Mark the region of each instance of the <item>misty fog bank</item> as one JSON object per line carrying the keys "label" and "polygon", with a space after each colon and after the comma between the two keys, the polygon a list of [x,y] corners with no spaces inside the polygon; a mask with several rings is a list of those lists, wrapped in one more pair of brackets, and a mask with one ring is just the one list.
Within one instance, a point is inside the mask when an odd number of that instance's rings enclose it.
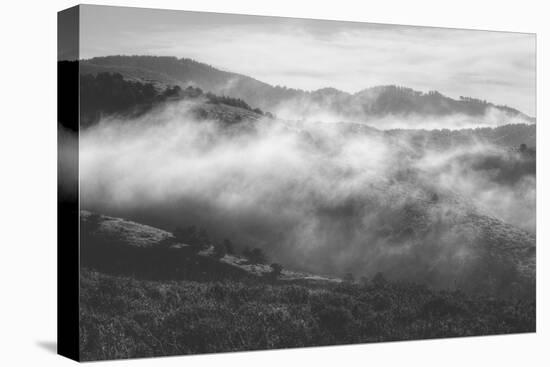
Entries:
{"label": "misty fog bank", "polygon": [[350,272],[360,276],[382,271],[390,278],[416,280],[441,287],[468,281],[479,265],[479,248],[502,227],[491,225],[496,221],[504,226],[505,240],[515,244],[531,241],[535,228],[535,176],[533,160],[516,151],[488,144],[480,141],[444,150],[417,146],[405,136],[391,137],[370,131],[356,132],[338,124],[280,122],[270,119],[229,125],[214,121],[196,120],[192,102],[181,102],[168,105],[133,120],[105,119],[81,133],[80,150],[81,208],[136,219],[170,230],[191,225],[203,226],[217,241],[228,237],[239,247],[250,246],[263,248],[271,258],[289,267],[339,275]]}
{"label": "misty fog bank", "polygon": [[351,122],[365,124],[380,130],[405,129],[422,129],[426,130],[441,129],[457,130],[462,129],[483,128],[487,127],[492,128],[509,124],[535,124],[530,118],[514,115],[492,107],[487,108],[486,112],[474,116],[466,114],[454,113],[446,115],[411,113],[389,113],[381,115],[365,115],[362,104],[358,104],[352,111],[340,112],[336,109],[327,108],[326,105],[298,100],[293,100],[279,105],[274,111],[279,118],[293,121],[334,123],[345,122]]}

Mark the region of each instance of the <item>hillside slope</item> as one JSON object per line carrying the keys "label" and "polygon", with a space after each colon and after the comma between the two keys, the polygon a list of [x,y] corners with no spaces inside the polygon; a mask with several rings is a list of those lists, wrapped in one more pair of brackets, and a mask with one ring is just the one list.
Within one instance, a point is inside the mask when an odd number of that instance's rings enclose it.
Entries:
{"label": "hillside slope", "polygon": [[[319,277],[311,274],[286,271],[277,279],[264,269],[270,266],[252,263],[238,255],[215,256],[211,248],[198,249],[192,245],[180,243],[172,233],[128,220],[82,211],[81,216],[80,327],[80,346],[83,360],[130,358],[358,343],[534,332],[536,311],[534,294],[524,293],[519,297],[494,297],[483,292],[466,293],[459,290],[435,290],[415,283],[388,281],[380,274],[360,282]],[[492,219],[471,217],[464,226],[485,226],[496,234],[495,248],[489,250],[492,256],[510,256],[514,246],[509,240],[513,237],[519,243],[526,241],[523,235]],[[509,272],[511,268],[499,269],[488,266],[485,277],[495,280],[503,275],[494,270]],[[509,277],[507,287],[514,287],[514,277]],[[520,252],[512,256],[524,257]]]}
{"label": "hillside slope", "polygon": [[520,147],[523,144],[530,148],[536,148],[536,124],[510,124],[496,127],[491,127],[471,129],[459,129],[455,130],[439,129],[429,130],[395,129],[385,131],[385,134],[390,137],[409,139],[418,146],[447,149],[458,146],[476,143],[488,143],[493,145],[514,148]]}
{"label": "hillside slope", "polygon": [[[186,243],[172,233],[161,229],[120,218],[98,214],[85,210],[81,210],[81,234],[82,263],[86,266],[120,274],[131,274],[147,278],[180,279],[189,277],[199,279],[227,276],[238,279],[271,277],[272,269],[269,264],[251,261],[245,256],[232,253],[217,254],[213,243],[200,244]],[[282,281],[331,282],[339,283],[341,279],[285,269],[276,277]],[[205,273],[208,269],[212,270],[211,274]]]}
{"label": "hillside slope", "polygon": [[[103,119],[131,120],[166,106],[184,101],[192,101],[193,106],[189,108],[190,116],[196,119],[208,119],[228,123],[234,123],[248,120],[254,121],[264,116],[264,112],[250,106],[243,100],[204,92],[200,89],[189,86],[183,89],[176,85],[164,85],[150,81],[146,82],[140,79],[125,79],[121,73],[101,72],[96,74],[89,74],[81,73],[80,78],[80,126],[84,129],[96,124]],[[66,64],[59,68],[63,71]]]}
{"label": "hillside slope", "polygon": [[[375,266],[391,279],[410,279],[439,288],[445,288],[452,284],[465,290],[498,295],[517,296],[534,292],[535,266],[535,239],[533,235],[490,216],[481,214],[462,198],[449,196],[435,199],[419,197],[389,215],[393,220],[381,222],[376,236],[390,251],[383,257],[379,257]],[[187,242],[167,231],[126,220],[83,211],[81,215],[82,247],[82,264],[122,274],[141,274],[147,278],[176,279],[186,278],[199,279],[211,279],[224,274],[232,278],[266,277],[272,272],[271,266],[249,261],[245,256],[230,253],[218,253],[216,239],[201,243]],[[304,281],[339,282],[338,278],[317,275],[295,269],[285,269],[277,276],[280,280]],[[369,259],[357,259],[358,266],[367,266]],[[421,259],[410,258],[409,252],[423,255]],[[404,193],[394,192],[395,200]]]}
{"label": "hillside slope", "polygon": [[369,88],[354,94],[350,94],[333,88],[326,88],[310,92],[302,90],[270,85],[247,76],[216,69],[208,65],[189,59],[178,59],[173,57],[135,56],[106,56],[81,61],[81,73],[117,72],[129,79],[168,85],[193,86],[218,94],[242,99],[253,106],[288,117],[298,118],[307,116],[330,113],[351,121],[362,121],[392,115],[415,115],[436,117],[458,115],[463,115],[483,119],[494,110],[499,112],[505,123],[534,122],[534,119],[515,109],[505,106],[499,106],[489,102],[463,97],[458,100],[452,99],[434,91],[424,93],[407,88],[395,86],[380,86]]}

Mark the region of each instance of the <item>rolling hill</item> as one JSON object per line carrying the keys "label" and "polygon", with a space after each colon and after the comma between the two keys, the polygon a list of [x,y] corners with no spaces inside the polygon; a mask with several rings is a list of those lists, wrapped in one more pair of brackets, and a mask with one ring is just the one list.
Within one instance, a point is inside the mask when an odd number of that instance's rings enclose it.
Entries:
{"label": "rolling hill", "polygon": [[456,100],[435,91],[425,93],[398,86],[379,86],[365,89],[359,92],[352,94],[332,88],[325,88],[313,91],[307,91],[279,86],[273,86],[244,75],[216,69],[210,66],[190,59],[170,57],[142,56],[106,56],[81,61],[81,74],[96,74],[102,72],[116,72],[131,80],[152,83],[158,86],[166,85],[193,86],[217,94],[242,99],[254,107],[279,114],[285,118],[291,117],[297,119],[321,113],[335,115],[347,121],[364,122],[374,118],[389,116],[405,116],[412,115],[436,117],[462,115],[482,120],[493,111],[500,113],[500,119],[506,119],[502,123],[534,122],[535,119],[511,107],[496,105],[486,101],[465,97]]}
{"label": "rolling hill", "polygon": [[[354,211],[375,210],[381,212],[370,226],[363,228],[365,242],[371,242],[369,246],[357,251],[356,258],[348,264],[348,269],[354,269],[355,274],[369,274],[368,267],[373,265],[393,280],[412,280],[439,288],[455,287],[477,293],[512,296],[534,292],[535,265],[535,238],[533,234],[518,228],[480,210],[475,203],[454,192],[433,188],[427,183],[421,186],[404,183],[393,185],[382,181],[376,185],[371,185],[364,204],[347,208],[321,208],[327,228],[337,229],[339,225],[348,226],[355,222]],[[201,274],[209,279],[225,274],[233,278],[263,276],[271,271],[268,266],[251,263],[244,257],[224,251],[221,255],[216,251],[219,234],[198,244],[167,231],[123,219],[82,211],[81,216],[83,264],[114,270],[123,274],[148,274],[170,279],[179,279],[181,274]],[[279,279],[299,280],[316,279],[327,281],[332,277],[320,276],[299,268],[283,270]],[[387,200],[401,204],[382,207]],[[376,264],[371,264],[372,256],[376,256]],[[331,275],[337,280],[339,273]],[[278,258],[275,252],[275,261],[286,258]],[[244,250],[242,245],[234,250]],[[343,210],[350,213],[343,216]],[[324,249],[324,256],[330,256]]]}
{"label": "rolling hill", "polygon": [[471,294],[456,290],[435,290],[409,282],[390,282],[380,275],[359,282],[328,279],[288,272],[277,279],[257,269],[267,266],[251,264],[241,256],[227,255],[220,259],[209,252],[178,243],[169,232],[123,219],[82,211],[80,290],[79,316],[80,322],[79,335],[82,360],[129,358],[359,343],[533,332],[535,328],[535,302],[533,297],[495,298],[484,293]]}

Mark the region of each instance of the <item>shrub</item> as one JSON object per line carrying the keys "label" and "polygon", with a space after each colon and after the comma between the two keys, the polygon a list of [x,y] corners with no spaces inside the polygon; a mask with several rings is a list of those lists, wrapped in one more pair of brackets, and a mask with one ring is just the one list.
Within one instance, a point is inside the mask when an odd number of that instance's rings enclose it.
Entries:
{"label": "shrub", "polygon": [[227,253],[227,251],[225,246],[223,243],[219,244],[219,243],[214,245],[214,251],[213,253],[214,257],[219,258],[223,258]]}
{"label": "shrub", "polygon": [[276,279],[280,276],[283,269],[282,265],[281,265],[277,263],[273,263],[269,266],[271,267],[271,271],[269,274],[272,279]]}
{"label": "shrub", "polygon": [[267,260],[266,256],[262,249],[258,248],[249,249],[248,247],[243,250],[243,254],[251,263],[256,264],[264,264],[268,261]]}
{"label": "shrub", "polygon": [[327,305],[317,311],[317,317],[319,321],[320,326],[334,336],[342,338],[345,334],[347,329],[353,321],[353,317],[349,309],[344,306],[339,306]]}
{"label": "shrub", "polygon": [[353,274],[351,273],[346,273],[343,279],[344,282],[349,283],[354,283],[355,280]]}
{"label": "shrub", "polygon": [[372,282],[375,287],[384,287],[387,283],[387,281],[383,274],[384,273],[379,272],[375,274],[376,275],[372,278]]}
{"label": "shrub", "polygon": [[235,253],[235,252],[233,244],[229,239],[224,239],[223,244],[225,248],[226,253],[230,255],[236,254]]}
{"label": "shrub", "polygon": [[183,228],[179,227],[175,229],[173,233],[176,240],[189,245],[197,249],[202,249],[210,245],[210,241],[207,233],[204,228],[199,228],[194,225]]}
{"label": "shrub", "polygon": [[[81,271],[80,314],[80,342],[83,360],[141,357],[206,352],[242,351],[264,348],[297,347],[334,344],[490,334],[527,332],[535,330],[536,299],[499,299],[453,291],[437,291],[407,283],[384,282],[384,287],[323,284],[293,284],[285,281],[269,282],[262,278],[240,278],[236,281],[220,275],[214,280],[151,281],[104,274],[83,267]],[[219,265],[223,264],[208,257],[192,255]]]}

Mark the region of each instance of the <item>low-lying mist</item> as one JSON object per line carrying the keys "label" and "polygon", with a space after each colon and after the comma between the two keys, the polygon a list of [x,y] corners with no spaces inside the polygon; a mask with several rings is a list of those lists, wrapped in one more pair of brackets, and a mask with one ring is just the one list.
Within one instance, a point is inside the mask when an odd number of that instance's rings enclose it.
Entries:
{"label": "low-lying mist", "polygon": [[267,119],[230,125],[220,122],[196,119],[191,102],[181,102],[165,106],[133,120],[108,118],[80,133],[80,194],[82,208],[106,214],[126,217],[170,230],[193,225],[204,227],[216,242],[228,238],[240,248],[247,246],[263,248],[271,259],[291,268],[341,276],[349,271],[356,276],[371,276],[381,270],[388,278],[416,280],[436,286],[448,286],[467,279],[467,272],[479,255],[477,247],[484,227],[475,220],[480,216],[495,218],[531,233],[535,230],[535,172],[530,160],[517,151],[494,146],[480,141],[450,149],[433,149],[414,145],[405,137],[391,137],[381,132],[354,131],[339,124],[306,122],[292,123]]}
{"label": "low-lying mist", "polygon": [[321,104],[299,100],[291,100],[280,104],[274,111],[279,118],[296,121],[315,122],[319,121],[330,122],[348,122],[365,123],[372,127],[383,130],[398,129],[447,129],[451,130],[486,127],[495,127],[507,124],[531,124],[532,121],[492,107],[488,108],[484,114],[476,115],[471,115],[458,113],[441,115],[427,115],[415,113],[401,114],[390,113],[379,116],[366,116],[362,110],[362,105],[358,105],[355,111],[338,112]]}
{"label": "low-lying mist", "polygon": [[[408,88],[391,85],[368,88],[354,94],[349,94],[330,87],[307,93],[298,93],[294,97],[283,100],[267,109],[283,119],[301,121],[348,122],[365,123],[375,128],[384,130],[395,129],[448,129],[452,130],[469,128],[488,127],[494,127],[509,124],[529,124],[534,123],[535,119],[507,106],[500,106],[477,99],[465,97],[461,97],[457,100],[445,96],[435,91],[425,93]],[[266,101],[261,101],[262,105],[266,105]]]}

